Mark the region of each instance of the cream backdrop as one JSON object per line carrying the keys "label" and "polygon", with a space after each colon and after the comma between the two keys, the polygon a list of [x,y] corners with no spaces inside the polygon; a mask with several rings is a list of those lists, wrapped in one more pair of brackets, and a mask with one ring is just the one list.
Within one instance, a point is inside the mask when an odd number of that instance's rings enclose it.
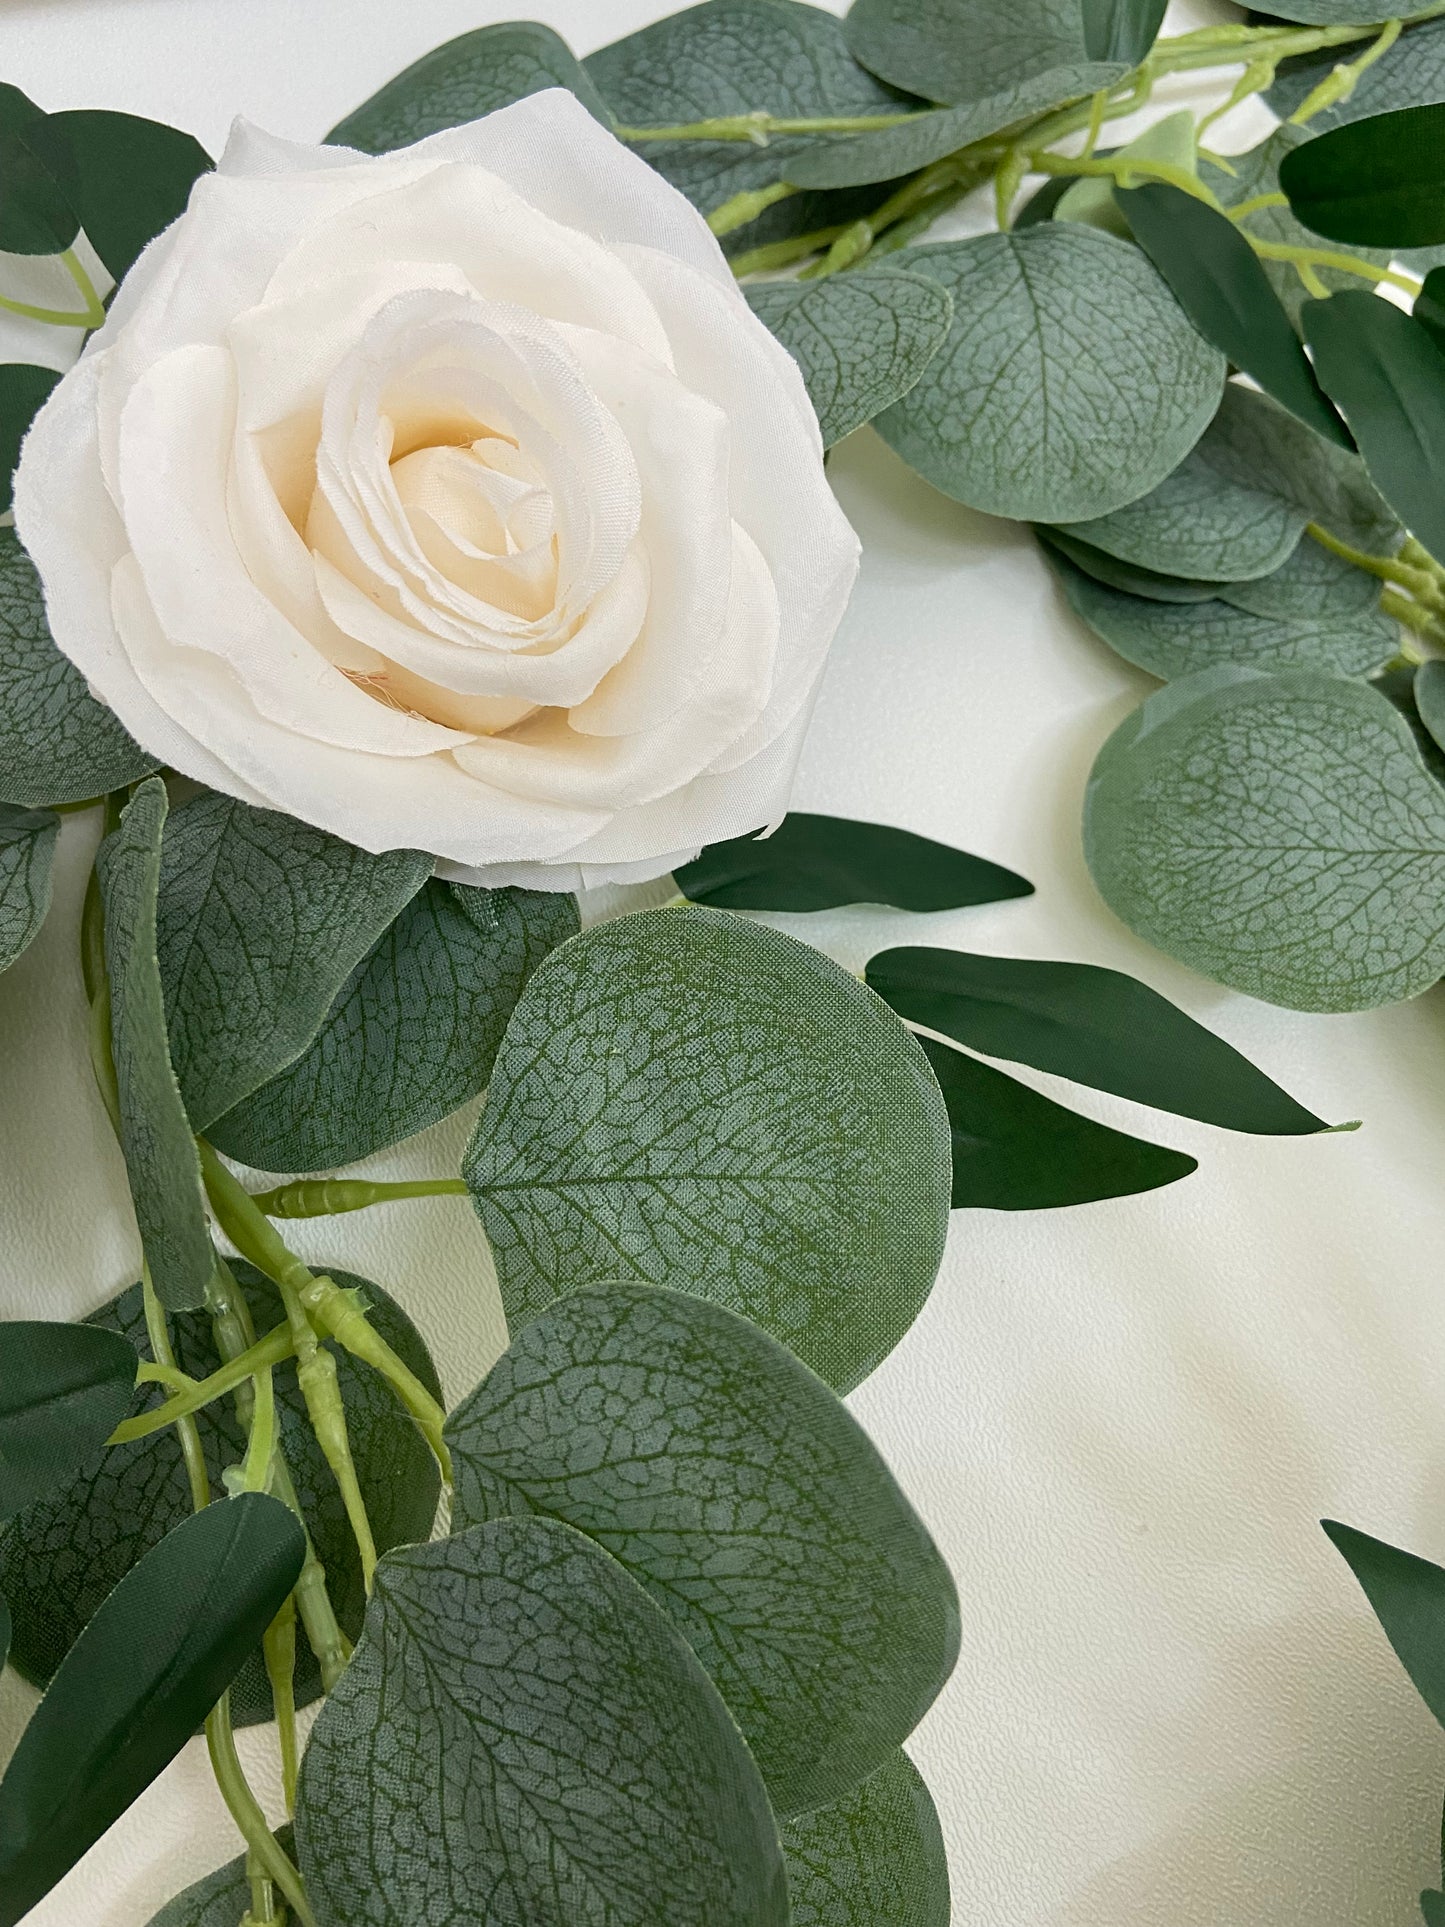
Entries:
{"label": "cream backdrop", "polygon": [[[1083,1108],[1198,1154],[1200,1172],[1163,1193],[1045,1214],[958,1214],[934,1298],[909,1338],[852,1401],[942,1542],[965,1603],[962,1663],[911,1746],[941,1807],[952,1865],[955,1927],[1413,1927],[1416,1891],[1434,1877],[1445,1743],[1407,1686],[1316,1519],[1333,1514],[1445,1559],[1445,1332],[1439,1259],[1445,1142],[1442,993],[1365,1017],[1324,1019],[1282,1012],[1220,990],[1138,945],[1095,897],[1079,854],[1079,798],[1096,747],[1150,686],[1073,622],[1028,536],[948,502],[912,476],[865,429],[838,452],[831,472],[866,545],[862,581],[832,659],[803,765],[800,804],[907,825],[1019,867],[1039,886],[1032,900],[920,920],[862,911],[780,920],[857,968],[875,947],[916,940],[1131,969],[1236,1043],[1323,1115],[1365,1120],[1357,1134],[1280,1142],[1244,1139],[1093,1098]],[[510,12],[495,0],[0,0],[0,74],[48,106],[111,105],[186,125],[216,152],[236,111],[290,137],[313,138],[393,72],[447,36]],[[123,1180],[84,1062],[75,933],[92,828],[77,822],[64,835],[55,910],[42,936],[0,986],[0,1316],[78,1316],[133,1280],[136,1253]],[[376,1275],[399,1293],[430,1336],[450,1397],[464,1392],[505,1342],[495,1286],[468,1206],[441,1200],[305,1227],[304,1249]],[[201,1748],[194,1745],[29,1918],[34,1927],[142,1927],[167,1896],[235,1851]],[[663,0],[529,0],[583,51],[658,17]],[[392,1176],[453,1170],[470,1122],[463,1116],[367,1167]],[[0,1756],[7,1752],[35,1697],[11,1674],[0,1688]],[[275,1805],[269,1734],[243,1734],[243,1751]],[[1236,118],[1234,148],[1260,131]],[[0,336],[0,359],[31,351]]]}

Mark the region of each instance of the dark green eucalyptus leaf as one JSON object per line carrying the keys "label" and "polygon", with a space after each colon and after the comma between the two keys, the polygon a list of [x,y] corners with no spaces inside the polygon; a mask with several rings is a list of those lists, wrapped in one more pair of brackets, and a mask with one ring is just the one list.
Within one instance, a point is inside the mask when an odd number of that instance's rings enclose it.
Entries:
{"label": "dark green eucalyptus leaf", "polygon": [[[0,1589],[11,1601],[15,1624],[13,1661],[24,1676],[44,1688],[93,1615],[129,1569],[190,1514],[192,1501],[184,1461],[172,1427],[138,1441],[77,1455],[85,1460],[66,1487],[32,1504],[0,1531]],[[336,1350],[337,1371],[358,1478],[378,1545],[384,1549],[430,1536],[440,1481],[430,1451],[382,1378],[344,1351]],[[339,1621],[351,1639],[360,1633],[365,1601],[359,1558],[341,1497],[310,1424],[293,1366],[286,1363],[274,1375],[280,1437]],[[371,1322],[434,1396],[440,1396],[435,1368],[419,1335],[401,1308],[375,1284],[342,1271],[331,1272],[338,1285],[364,1295]],[[96,1313],[83,1330],[123,1347],[131,1383],[139,1360],[150,1358],[141,1291],[136,1285]],[[230,1398],[204,1408],[195,1416],[213,1489],[220,1491],[223,1470],[243,1457],[246,1434]],[[220,1364],[209,1318],[201,1312],[174,1315],[170,1329],[180,1369],[201,1378]],[[261,1653],[249,1655],[232,1685],[232,1715],[239,1726],[270,1720],[274,1714]],[[283,1318],[279,1294],[256,1269],[233,1259],[230,1265],[262,1335]],[[321,1694],[319,1667],[303,1634],[297,1643],[296,1698],[303,1707]],[[143,1386],[133,1398],[134,1412],[153,1410],[164,1401],[159,1387]],[[118,1417],[133,1407],[128,1393]]]}
{"label": "dark green eucalyptus leaf", "polygon": [[103,842],[96,863],[104,906],[105,946],[111,1003],[111,1036],[119,1103],[119,1132],[144,1252],[158,1296],[169,1310],[192,1308],[202,1303],[213,1260],[198,1153],[169,1052],[161,977],[157,959],[157,899],[168,798],[163,780],[153,776],[141,784],[122,813],[119,827]]}
{"label": "dark green eucalyptus leaf", "polygon": [[166,824],[160,872],[157,939],[172,1058],[193,1129],[201,1131],[297,1059],[313,1039],[347,978],[429,876],[434,860],[421,852],[402,850],[373,855],[294,818],[206,792],[181,805]]}
{"label": "dark green eucalyptus leaf", "polygon": [[[792,1819],[782,1829],[791,1907],[791,1927],[950,1927],[950,1888],[947,1861],[938,1817],[926,1785],[904,1753],[898,1752],[868,1780],[838,1803]],[[185,1927],[180,1921],[163,1927]]]}
{"label": "dark green eucalyptus leaf", "polygon": [[0,803],[0,971],[9,967],[27,947],[41,927],[50,904],[52,862],[60,818],[48,811],[27,810]]}
{"label": "dark green eucalyptus leaf", "polygon": [[1415,706],[1420,719],[1436,744],[1445,752],[1445,661],[1435,659],[1422,664],[1415,673],[1413,687]]}
{"label": "dark green eucalyptus leaf", "polygon": [[840,1400],[784,1347],[734,1312],[685,1292],[611,1283],[575,1292],[518,1333],[510,1349],[446,1424],[457,1472],[456,1523],[465,1526],[510,1516],[561,1519],[597,1542],[645,1587],[690,1643],[739,1724],[779,1815],[796,1814],[837,1799],[886,1762],[935,1699],[958,1657],[959,1615],[955,1587],[935,1546],[877,1452]]}
{"label": "dark green eucalyptus leaf", "polygon": [[1314,233],[1346,243],[1385,248],[1424,247],[1445,243],[1445,104],[1417,106],[1360,120],[1325,132],[1297,147],[1282,162],[1279,180],[1297,219]]}
{"label": "dark green eucalyptus leaf", "polygon": [[126,1576],[92,1619],[27,1726],[0,1787],[0,1927],[11,1927],[40,1900],[169,1763],[211,1709],[294,1585],[304,1558],[304,1534],[287,1507],[265,1495],[251,1493],[213,1505],[182,1524]]}
{"label": "dark green eucalyptus leaf", "polygon": [[1120,727],[1100,751],[1086,795],[1085,856],[1105,901],[1139,935],[1210,977],[1270,1001],[1310,1011],[1358,1010],[1407,998],[1445,973],[1445,794],[1425,769],[1407,723],[1383,695],[1364,684],[1305,669],[1267,675],[1222,665],[1166,686]]}
{"label": "dark green eucalyptus leaf", "polygon": [[761,1779],[726,1708],[690,1648],[640,1586],[592,1542],[559,1521],[505,1519],[382,1559],[363,1641],[314,1727],[302,1769],[295,1827],[302,1871],[324,1927],[408,1927],[427,1918],[476,1927],[506,1919],[549,1927],[787,1927],[788,1905],[782,1853]]}
{"label": "dark green eucalyptus leaf", "polygon": [[2,1670],[8,1659],[12,1628],[11,1616],[6,1601],[0,1596],[0,1670]]}
{"label": "dark green eucalyptus leaf", "polygon": [[[247,1857],[244,1853],[172,1899],[150,1920],[149,1927],[237,1927],[250,1906],[251,1892],[247,1874]],[[294,1853],[293,1828],[288,1824],[279,1830],[276,1836],[278,1843],[289,1856]]]}
{"label": "dark green eucalyptus leaf", "polygon": [[1351,1568],[1381,1626],[1416,1689],[1436,1720],[1445,1725],[1445,1569],[1338,1522],[1322,1521],[1327,1536]]}
{"label": "dark green eucalyptus leaf", "polygon": [[1347,292],[1323,301],[1310,301],[1303,310],[1305,330],[1321,382],[1345,415],[1375,486],[1413,534],[1436,558],[1445,558],[1445,356],[1426,327],[1373,293]]}
{"label": "dark green eucalyptus leaf", "polygon": [[28,137],[47,118],[36,108],[30,114],[19,118],[7,113],[0,122],[0,252],[24,255],[56,255],[72,247],[81,226],[78,215],[55,172],[30,145]]}
{"label": "dark green eucalyptus leaf", "polygon": [[1412,312],[1415,320],[1426,329],[1437,347],[1445,352],[1445,267],[1434,267],[1426,274],[1421,290],[1414,302]]}
{"label": "dark green eucalyptus leaf", "polygon": [[1049,1209],[1142,1192],[1177,1181],[1198,1168],[1193,1157],[1121,1133],[1061,1106],[989,1064],[929,1037],[920,1039],[941,1085],[948,1112],[953,1142],[953,1207],[1010,1210]]}
{"label": "dark green eucalyptus leaf", "polygon": [[45,116],[27,126],[20,138],[61,185],[87,238],[114,280],[120,281],[149,242],[184,212],[195,180],[214,167],[211,158],[193,136],[179,129],[135,115],[105,110],[73,110]]}
{"label": "dark green eucalyptus leaf", "polygon": [[863,274],[831,277],[817,282],[776,282],[746,288],[750,307],[798,361],[827,446],[831,446],[902,396],[915,384],[947,335],[952,313],[951,297],[935,281],[886,265]]}
{"label": "dark green eucalyptus leaf", "polygon": [[0,1520],[7,1519],[57,1487],[67,1485],[83,1465],[95,1455],[130,1409],[136,1380],[136,1355],[120,1336],[87,1325],[29,1321],[0,1322]]}
{"label": "dark green eucalyptus leaf", "polygon": [[83,674],[59,652],[49,634],[39,579],[13,528],[0,528],[0,798],[33,807],[89,799],[138,780],[157,768],[157,761],[136,745],[114,715],[90,695]]}
{"label": "dark green eucalyptus leaf", "polygon": [[1421,1894],[1421,1909],[1427,1927],[1445,1927],[1445,1892],[1427,1890]]}
{"label": "dark green eucalyptus leaf", "polygon": [[1215,415],[1224,385],[1225,359],[1199,336],[1154,268],[1135,247],[1085,225],[1049,221],[1026,229],[910,248],[897,255],[898,264],[937,278],[955,298],[951,336],[910,393],[877,418],[876,428],[898,453],[938,488],[973,507],[1018,519],[1067,522],[1107,513],[1147,493],[1178,466]]}
{"label": "dark green eucalyptus leaf", "polygon": [[571,895],[513,890],[487,891],[433,880],[424,884],[353,970],[305,1051],[288,1068],[215,1121],[208,1134],[219,1149],[257,1168],[287,1172],[330,1170],[357,1161],[447,1116],[485,1089],[507,1020],[536,964],[579,928],[576,900]]}
{"label": "dark green eucalyptus leaf", "polygon": [[1059,555],[1092,580],[1130,596],[1164,604],[1191,605],[1217,598],[1228,585],[1220,581],[1179,577],[1130,564],[1058,528],[1038,523],[1034,530],[1047,552]]}
{"label": "dark green eucalyptus leaf", "polygon": [[569,89],[599,121],[609,124],[607,108],[567,43],[552,28],[534,21],[514,21],[480,27],[442,44],[403,71],[335,126],[326,138],[329,143],[377,154],[408,146],[443,130],[473,121],[537,92],[559,86]]}
{"label": "dark green eucalyptus leaf", "polygon": [[948,1224],[948,1126],[937,1087],[918,1045],[880,999],[811,947],[722,911],[692,907],[642,913],[595,927],[554,952],[537,971],[512,1016],[463,1170],[495,1254],[504,1305],[514,1330],[567,1290],[617,1278],[684,1285],[751,1316],[838,1389],[851,1389],[885,1357],[918,1315],[938,1271]]}
{"label": "dark green eucalyptus leaf", "polygon": [[1418,709],[1416,697],[1416,672],[1406,664],[1383,671],[1371,679],[1371,686],[1390,701],[1407,723],[1425,766],[1438,782],[1445,784],[1445,753],[1425,723]]}
{"label": "dark green eucalyptus leaf", "polygon": [[1159,1109],[1244,1132],[1275,1135],[1309,1134],[1329,1128],[1233,1048],[1145,984],[1123,973],[1089,964],[985,956],[927,947],[903,947],[879,953],[867,964],[866,979],[903,1017],[986,1055],[1017,1061]]}
{"label": "dark green eucalyptus leaf", "polygon": [[0,364],[0,515],[10,510],[12,499],[12,479],[22,442],[36,414],[60,378],[57,371],[20,362]]}
{"label": "dark green eucalyptus leaf", "polygon": [[1092,0],[1093,28],[1087,40],[1082,0],[1023,0],[1004,8],[989,0],[854,0],[845,23],[846,41],[856,58],[886,81],[928,99],[950,103],[968,102],[1065,64],[1090,59],[1123,61],[1125,56],[1100,53],[1102,15],[1111,8]]}
{"label": "dark green eucalyptus leaf", "polygon": [[711,846],[674,874],[678,889],[693,901],[727,909],[812,911],[859,903],[878,903],[917,912],[957,908],[1032,894],[1033,886],[1012,871],[912,832],[881,825],[794,810],[769,837],[759,833]]}
{"label": "dark green eucalyptus leaf", "polygon": [[1321,389],[1295,329],[1275,293],[1263,263],[1234,222],[1176,186],[1160,181],[1114,195],[1134,234],[1202,334],[1296,416],[1325,437],[1348,447],[1351,440],[1342,420]]}
{"label": "dark green eucalyptus leaf", "polygon": [[1167,0],[1082,0],[1083,30],[1087,50],[1093,59],[1120,61],[1133,68],[1145,58],[1158,35],[1167,6]]}
{"label": "dark green eucalyptus leaf", "polygon": [[17,87],[10,83],[0,82],[0,135],[17,133],[38,119],[43,118],[43,110]]}

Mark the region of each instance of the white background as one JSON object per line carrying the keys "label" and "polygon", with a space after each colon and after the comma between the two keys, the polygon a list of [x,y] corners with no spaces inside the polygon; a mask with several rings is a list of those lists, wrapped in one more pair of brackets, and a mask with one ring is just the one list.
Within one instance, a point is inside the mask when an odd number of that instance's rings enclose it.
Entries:
{"label": "white background", "polygon": [[[934,1788],[949,1841],[956,1927],[1411,1927],[1418,1888],[1434,1878],[1445,1748],[1315,1521],[1332,1514],[1445,1559],[1445,1286],[1440,1263],[1445,1132],[1441,992],[1384,1013],[1324,1020],[1275,1010],[1212,987],[1134,942],[1095,897],[1079,856],[1078,819],[1085,774],[1104,736],[1151,687],[1071,620],[1028,536],[937,496],[863,431],[838,452],[832,474],[865,543],[863,579],[832,659],[801,776],[800,804],[900,823],[1019,867],[1039,885],[1033,900],[922,920],[858,911],[789,923],[854,967],[887,943],[918,940],[1131,969],[1229,1037],[1322,1115],[1366,1121],[1356,1135],[1276,1142],[1239,1138],[1092,1097],[1082,1107],[1197,1154],[1201,1171],[1164,1193],[1047,1214],[958,1214],[935,1297],[910,1337],[853,1401],[944,1545],[964,1598],[963,1660],[911,1748]],[[314,138],[395,71],[444,38],[510,12],[489,0],[0,0],[0,73],[49,108],[112,105],[190,127],[214,153],[238,111],[290,137]],[[0,1315],[76,1316],[132,1281],[136,1262],[122,1175],[85,1067],[74,927],[92,830],[67,826],[52,922],[0,989]],[[401,1295],[430,1335],[451,1397],[468,1388],[504,1341],[495,1290],[468,1206],[441,1200],[306,1228],[307,1250],[372,1273]],[[35,1927],[141,1927],[169,1894],[236,1850],[195,1746],[29,1919]],[[660,0],[531,0],[583,52],[666,11]],[[374,1164],[397,1175],[455,1170],[465,1117]],[[34,1699],[12,1674],[0,1687],[0,1755]],[[248,1759],[274,1793],[266,1733],[243,1736]]]}

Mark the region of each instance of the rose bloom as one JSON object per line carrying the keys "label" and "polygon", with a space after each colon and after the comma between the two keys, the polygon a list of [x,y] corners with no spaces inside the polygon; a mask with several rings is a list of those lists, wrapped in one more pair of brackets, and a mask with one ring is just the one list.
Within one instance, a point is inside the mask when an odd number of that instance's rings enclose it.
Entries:
{"label": "rose bloom", "polygon": [[143,746],[180,772],[231,795],[296,816],[370,850],[419,847],[464,881],[559,889],[660,875],[706,843],[759,828],[783,813],[813,694],[857,568],[857,541],[825,483],[819,427],[794,362],[750,311],[701,215],[563,91],[550,91],[385,157],[282,142],[239,123],[216,173],[198,181],[185,214],[144,252],[115,296],[108,319],[34,422],[15,482],[16,527],[41,576],[54,640]]}

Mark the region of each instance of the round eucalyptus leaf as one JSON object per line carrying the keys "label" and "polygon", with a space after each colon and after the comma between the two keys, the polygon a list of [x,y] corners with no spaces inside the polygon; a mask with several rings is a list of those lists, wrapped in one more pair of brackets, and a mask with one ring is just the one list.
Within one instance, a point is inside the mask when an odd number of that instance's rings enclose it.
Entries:
{"label": "round eucalyptus leaf", "polygon": [[[898,1752],[868,1780],[837,1803],[791,1820],[781,1829],[788,1875],[792,1927],[950,1927],[950,1886],[945,1848],[937,1813],[925,1782],[904,1753]],[[190,1927],[178,1921],[163,1927]]]}
{"label": "round eucalyptus leaf", "polygon": [[1267,676],[1239,667],[1217,667],[1162,689],[1112,735],[1094,765],[1085,806],[1085,853],[1096,883],[1114,911],[1143,937],[1206,975],[1267,1000],[1310,1011],[1358,1010],[1410,997],[1445,972],[1445,791],[1428,775],[1406,722],[1385,697],[1363,684],[1304,669]]}
{"label": "round eucalyptus leaf", "polygon": [[876,428],[903,459],[946,493],[977,508],[1018,519],[1065,523],[1108,513],[1148,493],[1178,466],[1206,429],[1218,406],[1224,385],[1225,359],[1199,336],[1156,271],[1136,247],[1076,223],[1045,222],[1025,229],[907,249],[896,256],[900,265],[936,278],[954,297],[951,335],[909,394],[877,418]]}
{"label": "round eucalyptus leaf", "polygon": [[504,1304],[514,1330],[567,1290],[619,1278],[686,1287],[749,1315],[840,1390],[858,1384],[897,1343],[922,1308],[939,1267],[947,1228],[949,1169],[947,1122],[938,1089],[918,1045],[880,999],[811,947],[722,911],[693,907],[642,913],[595,927],[554,952],[536,972],[511,1018],[463,1171],[493,1248]]}
{"label": "round eucalyptus leaf", "polygon": [[28,946],[41,927],[50,905],[52,860],[59,829],[59,817],[48,811],[27,810],[0,803],[0,971],[8,968]]}
{"label": "round eucalyptus leaf", "polygon": [[[1270,0],[1268,12],[1272,18],[1307,25],[1327,26],[1352,25],[1361,19],[1361,11],[1357,0]],[[1429,5],[1402,8],[1400,17],[1408,21],[1416,15],[1434,10]],[[1332,65],[1347,57],[1337,48],[1331,51],[1330,59]],[[1361,51],[1368,43],[1368,29],[1361,29]]]}
{"label": "round eucalyptus leaf", "polygon": [[1071,61],[1123,57],[1101,53],[1098,48],[1113,38],[1103,17],[1109,8],[1106,0],[1090,0],[1094,45],[1086,42],[1084,10],[1077,0],[1021,0],[1005,9],[988,0],[854,0],[845,22],[846,41],[857,59],[885,80],[931,100],[954,103],[973,100]]}
{"label": "round eucalyptus leaf", "polygon": [[[243,1853],[173,1898],[151,1920],[147,1927],[237,1927],[250,1906],[251,1891],[247,1873],[247,1856]],[[279,1830],[275,1838],[289,1856],[294,1853],[293,1829],[289,1824]]]}
{"label": "round eucalyptus leaf", "polygon": [[1087,48],[1093,58],[1118,60],[1132,68],[1142,61],[1154,43],[1164,19],[1168,0],[1082,0],[1083,31]]}
{"label": "round eucalyptus leaf", "polygon": [[1048,554],[1061,556],[1093,580],[1129,596],[1163,603],[1186,604],[1205,602],[1218,597],[1227,586],[1223,581],[1178,577],[1131,564],[1056,527],[1038,523],[1034,530]]}
{"label": "round eucalyptus leaf", "polygon": [[68,1481],[104,1447],[106,1439],[131,1408],[136,1378],[136,1356],[120,1336],[88,1325],[31,1321],[0,1322],[0,1519],[6,1519]]}
{"label": "round eucalyptus leaf", "polygon": [[1414,699],[1418,715],[1436,744],[1445,751],[1445,661],[1434,659],[1421,664],[1414,677]]}
{"label": "round eucalyptus leaf", "polygon": [[1302,540],[1285,564],[1270,576],[1220,585],[1217,598],[1238,610],[1291,622],[1373,617],[1388,626],[1391,641],[1398,643],[1398,627],[1379,614],[1382,582],[1370,572],[1359,569],[1313,539]]}

